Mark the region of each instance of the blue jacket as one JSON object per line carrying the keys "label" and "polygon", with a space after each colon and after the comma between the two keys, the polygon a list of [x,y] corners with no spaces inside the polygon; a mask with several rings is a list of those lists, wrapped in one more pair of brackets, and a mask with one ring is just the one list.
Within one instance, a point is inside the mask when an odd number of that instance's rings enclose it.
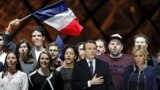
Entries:
{"label": "blue jacket", "polygon": [[[10,40],[11,36],[7,34],[3,34],[4,39],[5,43],[5,45],[9,50],[14,51],[15,51],[16,47],[16,44]],[[36,60],[35,47],[32,47],[31,50],[32,57]]]}
{"label": "blue jacket", "polygon": [[9,50],[14,51],[15,51],[16,45],[13,41],[12,43],[10,39],[11,37],[11,36],[7,34],[3,34],[3,38],[4,38],[5,45]]}
{"label": "blue jacket", "polygon": [[123,82],[123,90],[157,90],[157,83],[156,79],[155,68],[151,66],[148,66],[143,69],[144,70],[139,71],[138,68],[137,68],[132,65],[132,66],[127,67],[124,73]]}

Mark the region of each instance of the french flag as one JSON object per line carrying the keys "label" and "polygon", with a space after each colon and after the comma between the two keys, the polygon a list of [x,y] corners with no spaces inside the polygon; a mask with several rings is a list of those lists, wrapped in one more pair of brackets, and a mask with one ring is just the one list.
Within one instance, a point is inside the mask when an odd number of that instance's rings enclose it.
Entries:
{"label": "french flag", "polygon": [[65,45],[61,37],[60,36],[59,34],[56,38],[55,42],[59,45],[60,49],[59,59],[57,60],[61,59],[59,60],[62,60],[62,53],[64,50],[64,45]]}
{"label": "french flag", "polygon": [[69,35],[78,36],[81,32],[83,28],[79,23],[78,19],[77,18],[74,14],[71,9],[68,8],[64,0],[60,0],[60,1],[51,5],[46,7],[34,12],[34,13],[31,14],[43,22],[52,27],[61,32]]}
{"label": "french flag", "polygon": [[64,48],[64,43],[61,37],[60,36],[59,34],[56,38],[55,42],[59,45],[60,48],[60,52],[63,52]]}

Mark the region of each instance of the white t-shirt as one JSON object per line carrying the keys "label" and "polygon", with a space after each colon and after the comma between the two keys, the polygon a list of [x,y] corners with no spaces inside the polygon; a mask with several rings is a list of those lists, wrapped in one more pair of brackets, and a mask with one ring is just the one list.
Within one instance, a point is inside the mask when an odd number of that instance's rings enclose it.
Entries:
{"label": "white t-shirt", "polygon": [[36,61],[37,59],[37,62],[41,52],[45,51],[45,49],[40,50],[42,51],[37,51],[35,48]]}
{"label": "white t-shirt", "polygon": [[3,64],[3,66],[5,62],[5,58],[7,54],[4,52],[4,53],[0,55],[0,62],[4,63]]}

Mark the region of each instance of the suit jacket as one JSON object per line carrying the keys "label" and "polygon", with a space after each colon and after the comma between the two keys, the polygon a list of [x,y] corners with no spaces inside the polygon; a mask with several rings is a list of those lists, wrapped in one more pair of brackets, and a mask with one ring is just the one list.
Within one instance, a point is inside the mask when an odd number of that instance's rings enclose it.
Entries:
{"label": "suit jacket", "polygon": [[4,63],[0,62],[0,73],[3,69],[3,64]]}
{"label": "suit jacket", "polygon": [[[113,84],[111,75],[108,63],[98,59],[96,59],[96,62],[94,75],[91,74],[88,64],[85,58],[84,60],[82,60],[76,63],[73,69],[72,76],[72,89],[75,90],[114,90],[113,88]],[[102,76],[103,76],[104,80],[103,84],[97,85],[93,85],[90,87],[88,87],[88,81],[92,79],[95,74],[97,74],[97,77]]]}
{"label": "suit jacket", "polygon": [[32,57],[37,61],[38,61],[36,58],[35,47],[32,47],[31,50]]}
{"label": "suit jacket", "polygon": [[60,74],[60,72],[54,71],[53,71],[49,77],[48,77],[44,83],[44,84],[41,90],[63,90],[63,85],[62,78]]}

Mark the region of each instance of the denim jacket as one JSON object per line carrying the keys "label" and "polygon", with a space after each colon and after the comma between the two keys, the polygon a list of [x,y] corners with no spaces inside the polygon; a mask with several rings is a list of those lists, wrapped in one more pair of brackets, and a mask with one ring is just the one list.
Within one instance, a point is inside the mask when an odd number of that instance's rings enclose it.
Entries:
{"label": "denim jacket", "polygon": [[123,82],[123,90],[157,90],[157,85],[155,68],[151,66],[146,66],[148,65],[144,66],[145,67],[141,70],[137,70],[139,69],[133,65],[132,66],[128,66],[125,71],[124,73]]}

